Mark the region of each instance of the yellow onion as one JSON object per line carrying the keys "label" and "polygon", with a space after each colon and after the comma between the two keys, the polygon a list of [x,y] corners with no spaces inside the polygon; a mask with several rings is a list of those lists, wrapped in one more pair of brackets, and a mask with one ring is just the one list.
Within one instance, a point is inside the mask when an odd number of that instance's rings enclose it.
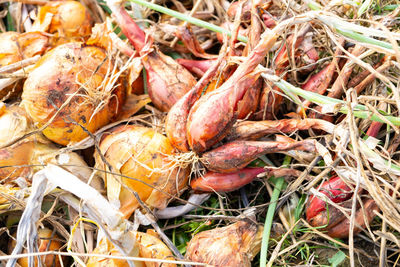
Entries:
{"label": "yellow onion", "polygon": [[[15,32],[5,32],[0,34],[0,68],[8,65],[22,60],[28,58],[41,54],[48,48],[48,37],[42,33],[38,32],[19,33]],[[17,83],[10,85],[5,88],[0,89],[0,100],[7,96],[11,92],[16,93],[20,91],[22,87],[22,82],[17,82]]]}
{"label": "yellow onion", "polygon": [[[38,228],[38,238],[39,236],[38,246],[39,252],[54,251],[59,251],[63,245],[60,238],[57,234],[53,234],[53,231],[47,228]],[[65,265],[61,263],[60,257],[56,255],[44,255],[40,257],[44,267],[60,267]],[[28,267],[28,257],[18,259],[18,264],[22,267]],[[9,244],[9,252],[11,253],[13,248],[15,247],[15,240],[13,239]],[[35,262],[34,266],[39,266],[35,256]],[[25,248],[22,253],[28,253]]]}
{"label": "yellow onion", "polygon": [[[26,167],[20,167],[20,166],[29,164],[33,149],[35,143],[25,140],[27,141],[20,142],[9,147],[1,148],[0,151],[0,180],[9,179],[11,180],[20,176],[28,175],[30,168]],[[24,110],[18,106],[14,105],[10,106],[6,106],[4,103],[0,102],[0,146],[4,146],[11,141],[19,138],[29,131],[31,124],[29,120],[25,115]],[[4,167],[9,166],[11,167]]]}
{"label": "yellow onion", "polygon": [[81,41],[90,35],[93,22],[93,20],[87,8],[78,1],[53,1],[39,7],[37,17],[33,24],[33,29],[36,30],[50,33],[54,35],[58,44],[74,40]]}
{"label": "yellow onion", "polygon": [[30,130],[32,126],[30,120],[26,116],[25,110],[18,106],[14,105],[7,105],[0,101],[0,147],[5,145],[13,140],[21,137]]}
{"label": "yellow onion", "polygon": [[113,65],[104,49],[94,46],[89,46],[82,43],[74,42],[61,45],[49,51],[39,60],[29,75],[24,85],[21,105],[36,124],[40,127],[49,122],[52,117],[59,111],[54,119],[43,131],[44,136],[59,144],[64,145],[80,141],[88,136],[83,127],[92,133],[113,120],[122,106],[125,92],[119,80],[112,86],[111,76],[115,74],[113,70]]}
{"label": "yellow onion", "polygon": [[[139,246],[139,257],[156,259],[167,260],[174,260],[173,254],[165,244],[158,238],[150,234],[141,232],[132,232],[134,235]],[[89,258],[87,265],[87,267],[129,267],[129,263],[125,260],[119,259],[111,259],[96,257],[94,256]],[[93,252],[93,254],[100,254],[116,256],[121,256],[120,252],[116,249],[108,239],[103,238],[99,244]],[[136,266],[151,267],[156,267],[160,266],[167,267],[175,267],[175,264],[167,263],[163,263],[149,262],[143,261],[145,262],[135,262]]]}
{"label": "yellow onion", "polygon": [[[102,138],[100,144],[100,149],[105,158],[115,171],[119,172],[123,175],[137,179],[122,178],[123,183],[128,187],[137,192],[141,200],[152,208],[162,209],[166,207],[171,197],[162,192],[174,195],[178,195],[182,189],[186,188],[188,177],[188,169],[176,166],[170,156],[174,154],[174,149],[167,138],[153,129],[134,125],[116,127],[111,133]],[[119,188],[119,184],[112,175],[105,175],[108,197],[111,202],[120,201],[120,211],[128,218],[139,205],[138,202],[131,192],[124,188]],[[96,164],[99,168],[108,170],[105,164],[97,154],[96,157]],[[144,182],[158,189],[158,190],[144,184]]]}
{"label": "yellow onion", "polygon": [[225,227],[222,227],[202,232],[194,236],[187,247],[186,258],[192,261],[209,264],[209,265],[219,267],[235,267],[239,266],[246,267],[251,267],[251,260],[257,255],[261,248],[262,231],[263,227],[247,220],[243,220]]}

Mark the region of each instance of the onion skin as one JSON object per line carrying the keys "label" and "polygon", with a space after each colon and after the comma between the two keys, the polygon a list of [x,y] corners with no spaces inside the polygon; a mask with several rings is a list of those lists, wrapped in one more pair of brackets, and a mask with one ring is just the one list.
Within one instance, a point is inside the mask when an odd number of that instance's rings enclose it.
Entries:
{"label": "onion skin", "polygon": [[228,192],[236,190],[251,182],[256,178],[258,174],[265,172],[265,168],[245,168],[233,173],[224,173],[208,172],[204,175],[192,180],[190,185],[193,190],[205,192]]}
{"label": "onion skin", "polygon": [[147,76],[148,92],[153,104],[162,111],[169,111],[171,107],[191,89],[196,83],[195,78],[183,67],[170,57],[165,55],[158,50],[158,53],[152,52],[142,60],[144,66],[147,72]]}
{"label": "onion skin", "polygon": [[114,17],[120,26],[122,31],[130,41],[135,48],[142,56],[142,63],[147,72],[147,89],[154,106],[163,111],[167,111],[196,84],[196,80],[191,73],[173,59],[155,48],[151,51],[149,51],[151,41],[146,40],[145,34],[137,25],[122,6],[121,7],[111,6]]}
{"label": "onion skin", "polygon": [[[350,223],[349,219],[338,209],[328,204],[329,210],[324,210],[319,213],[314,217],[307,221],[314,227],[321,227],[326,226],[320,230],[322,230],[332,238],[348,238],[349,235]],[[357,203],[357,208],[355,216],[355,222],[354,235],[356,235],[362,231],[366,227],[366,223],[364,219],[364,212],[365,211],[366,220],[368,224],[371,223],[375,216],[374,212],[379,210],[374,200],[368,198],[363,200],[364,211],[360,207],[359,203]],[[345,208],[351,209],[352,205],[352,199],[348,199],[340,203],[339,205]]]}
{"label": "onion skin", "polygon": [[[350,221],[346,217],[341,223],[327,229],[327,234],[334,238],[347,238],[349,234],[350,225]],[[380,211],[373,199],[368,199],[363,202],[365,213],[366,219],[368,223],[371,223],[375,216],[375,211]],[[355,221],[354,236],[361,232],[361,230],[366,227],[366,223],[364,219],[364,213],[361,208],[357,210],[355,217]],[[359,225],[360,227],[356,226]]]}
{"label": "onion skin", "polygon": [[[174,260],[173,254],[163,242],[158,238],[154,236],[147,233],[139,232],[132,232],[136,239],[137,243],[139,247],[139,256],[144,258],[148,258],[170,260]],[[89,267],[129,267],[129,263],[125,260],[119,259],[113,259],[101,258],[92,256],[90,257],[86,266]],[[93,254],[102,254],[116,256],[121,256],[120,252],[115,248],[109,240],[103,238],[100,242],[99,246],[94,249]],[[175,267],[177,264],[167,263],[141,262],[145,267],[157,267],[161,266],[166,267]]]}
{"label": "onion skin", "polygon": [[[15,179],[22,176],[27,176],[30,172],[31,168],[28,166],[30,163],[34,147],[33,142],[21,142],[23,143],[18,143],[10,147],[0,149],[0,180],[4,180],[8,183],[12,182]],[[11,167],[4,167],[9,166]]]}
{"label": "onion skin", "polygon": [[[323,229],[330,237],[337,238],[347,238],[349,234],[350,222],[344,214],[338,209],[327,203],[318,197],[312,196],[307,203],[306,212],[306,220],[314,227],[324,227]],[[325,182],[319,187],[319,191],[325,195],[335,203],[339,203],[340,206],[346,208],[351,209],[352,205],[352,197],[353,193],[351,188],[350,188],[337,176]],[[366,227],[366,223],[370,223],[375,216],[374,212],[379,210],[374,200],[369,198],[363,198],[362,200],[365,212],[360,207],[359,203],[357,203],[357,210],[355,216],[355,222],[354,235],[358,234],[362,229]],[[367,222],[364,221],[364,214],[366,217]]]}
{"label": "onion skin", "polygon": [[215,75],[222,60],[223,60],[221,56],[214,63],[206,72],[196,85],[180,99],[174,104],[168,113],[166,118],[165,127],[166,134],[172,145],[176,148],[182,152],[189,152],[189,147],[187,139],[186,125],[188,116],[191,108],[200,96],[204,88]]}
{"label": "onion skin", "polygon": [[194,152],[202,152],[208,149],[226,136],[235,122],[238,116],[237,111],[238,102],[242,99],[249,86],[253,85],[259,77],[259,73],[253,72],[257,65],[263,60],[265,55],[275,43],[277,36],[274,31],[270,31],[264,33],[260,41],[241,65],[236,70],[224,84],[215,90],[203,96],[195,103],[190,111],[187,123],[187,135],[189,145]]}
{"label": "onion skin", "polygon": [[[107,74],[112,67],[112,63],[106,59],[107,55],[104,49],[93,46],[86,46],[81,43],[68,43],[59,46],[48,52],[39,60],[34,69],[29,75],[24,85],[21,105],[34,122],[41,126],[48,122],[56,112],[74,94],[78,94],[71,98],[67,105],[61,110],[47,128],[43,130],[43,134],[52,141],[62,145],[67,145],[81,140],[88,136],[82,128],[71,121],[78,123],[92,133],[113,120],[119,111],[124,101],[125,88],[117,81],[118,86],[110,92],[105,89],[102,83],[108,78]],[[102,101],[104,106],[95,112]],[[85,89],[80,86],[77,82],[83,84]]]}
{"label": "onion skin", "polygon": [[21,137],[33,128],[32,122],[28,119],[25,112],[23,108],[15,105],[7,106],[4,103],[0,102],[0,147],[3,148],[11,141],[15,140]]}
{"label": "onion skin", "polygon": [[242,187],[251,182],[261,173],[265,174],[265,177],[296,177],[300,176],[301,172],[295,169],[281,168],[282,169],[270,168],[265,167],[263,168],[245,168],[233,173],[226,173],[208,172],[204,175],[192,180],[190,185],[193,190],[205,192],[228,192],[236,190]]}
{"label": "onion skin", "polygon": [[[335,203],[338,203],[346,200],[350,198],[353,193],[351,188],[348,187],[340,178],[341,177],[336,176],[325,182],[319,187],[319,191],[325,195],[331,200]],[[306,217],[308,221],[322,211],[326,210],[326,202],[318,197],[311,196],[307,204],[306,213]]]}
{"label": "onion skin", "polygon": [[332,125],[323,120],[317,119],[283,119],[281,120],[275,120],[253,121],[242,121],[238,123],[233,127],[231,131],[227,137],[227,140],[256,140],[261,138],[269,134],[284,133],[292,133],[299,130],[303,130],[314,129],[323,130],[327,132],[331,132],[332,130],[330,126]]}
{"label": "onion skin", "polygon": [[[38,32],[29,32],[20,34],[16,32],[5,32],[0,34],[0,67],[2,67],[22,60],[28,58],[44,53],[49,46],[49,38],[42,33]],[[22,82],[17,80],[17,83],[9,86],[0,90],[0,100],[7,96],[10,97],[21,91],[22,87]]]}
{"label": "onion skin", "polygon": [[[54,34],[55,38],[55,43],[59,44],[75,40],[76,41],[83,41],[84,38],[89,37],[94,22],[87,8],[78,1],[52,1],[43,6],[39,7],[37,18],[33,24],[33,29]],[[52,16],[50,22],[46,18],[50,13]]]}
{"label": "onion skin", "polygon": [[[54,251],[59,251],[64,244],[58,240],[60,239],[57,234],[53,236],[53,231],[47,228],[38,228],[38,234],[39,238],[38,247],[39,252]],[[44,267],[57,267],[66,266],[60,261],[60,257],[56,255],[44,255],[40,257]],[[17,259],[18,264],[22,267],[28,267],[28,257],[24,258]],[[14,239],[9,246],[9,251],[11,252],[15,245]],[[39,266],[35,256],[34,266]],[[22,253],[28,253],[25,248]],[[63,262],[66,257],[62,256]]]}
{"label": "onion skin", "polygon": [[273,3],[272,1],[264,0],[257,0],[253,1],[247,0],[243,0],[245,1],[238,1],[231,3],[227,11],[227,14],[229,18],[234,19],[236,15],[239,5],[243,3],[241,20],[244,21],[248,21],[251,19],[252,5],[253,4],[256,8],[267,10]]}
{"label": "onion skin", "polygon": [[[168,194],[177,195],[186,187],[188,178],[188,169],[181,169],[178,167],[172,166],[173,162],[167,157],[176,152],[167,138],[152,129],[140,126],[129,125],[115,128],[106,136],[100,141],[100,150],[109,164],[117,171],[126,176],[141,180],[139,181],[127,178],[121,178],[124,184],[138,193],[140,199],[152,208],[162,209],[166,207],[171,197],[142,183],[141,181],[145,182]],[[120,211],[128,218],[139,205],[135,197],[124,188],[119,198],[121,204]],[[103,169],[107,168],[97,154],[96,157],[96,166]],[[108,186],[108,192],[113,189]],[[107,183],[108,174],[105,178]]]}
{"label": "onion skin", "polygon": [[314,152],[315,150],[315,140],[305,140],[290,143],[286,142],[272,141],[233,141],[207,152],[202,155],[201,162],[211,171],[223,173],[235,172],[243,168],[259,156],[268,153],[275,153],[293,150],[298,150]]}
{"label": "onion skin", "polygon": [[202,77],[207,70],[211,67],[216,60],[212,59],[200,60],[195,60],[189,59],[179,58],[175,60],[181,65],[194,74],[198,77]]}
{"label": "onion skin", "polygon": [[246,267],[251,267],[251,261],[261,249],[261,243],[263,227],[258,226],[252,222],[242,220],[228,226],[217,228],[196,234],[189,243],[187,247],[186,258],[191,261],[210,264],[210,266],[223,267],[235,267],[239,266]]}
{"label": "onion skin", "polygon": [[[220,27],[224,28],[230,31],[231,33],[234,29],[234,23],[227,21],[220,25]],[[249,31],[248,29],[244,29],[241,25],[238,30],[238,35],[243,36],[247,36]],[[220,33],[216,33],[217,40],[222,44],[223,42],[224,44],[224,39],[222,34]]]}
{"label": "onion skin", "polygon": [[[323,95],[326,91],[332,79],[337,68],[337,61],[343,53],[341,49],[337,48],[334,55],[334,60],[317,73],[311,76],[307,82],[302,86],[302,89],[313,92]],[[307,108],[312,102],[305,100],[302,105]],[[345,42],[344,38],[339,39],[339,45],[343,46]]]}
{"label": "onion skin", "polygon": [[[283,100],[283,95],[274,92],[281,92],[280,88],[276,86],[272,86],[272,91],[270,85],[265,84],[262,91],[259,107],[260,112],[258,117],[262,119],[273,119],[275,115],[279,110],[281,104]],[[282,76],[285,81],[287,77],[286,69],[289,64],[289,52],[287,48],[291,48],[294,41],[295,56],[298,56],[297,50],[305,38],[306,33],[310,30],[310,26],[304,28],[297,36],[296,40],[294,40],[294,36],[290,35],[282,47],[279,51],[274,61],[275,67],[275,74],[278,76]]]}

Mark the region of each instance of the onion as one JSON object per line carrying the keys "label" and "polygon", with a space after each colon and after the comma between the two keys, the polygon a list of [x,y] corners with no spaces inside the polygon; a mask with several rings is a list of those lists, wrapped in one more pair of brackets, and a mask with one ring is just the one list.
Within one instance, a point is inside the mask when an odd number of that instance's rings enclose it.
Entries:
{"label": "onion", "polygon": [[256,178],[258,174],[265,172],[264,168],[245,168],[236,172],[230,173],[224,173],[208,172],[204,175],[192,180],[190,184],[191,188],[197,191],[208,192],[228,192],[236,190],[251,182]]}
{"label": "onion", "polygon": [[284,168],[280,168],[280,169],[264,167],[259,167],[257,168],[245,168],[238,170],[234,172],[224,173],[219,173],[210,171],[203,175],[195,179],[192,179],[190,184],[191,188],[197,191],[210,192],[228,192],[236,190],[247,184],[251,182],[260,175],[267,177],[297,177],[302,173],[299,171],[294,169]]}
{"label": "onion", "polygon": [[[306,211],[306,220],[314,227],[320,227],[330,236],[334,238],[348,238],[350,226],[350,221],[341,210],[327,203],[323,200],[315,196],[311,196],[307,204]],[[318,188],[319,192],[323,194],[333,202],[344,208],[351,209],[352,205],[352,197],[353,193],[352,189],[345,184],[338,176],[336,176],[325,182]],[[354,235],[358,234],[369,223],[375,218],[375,211],[379,210],[374,200],[370,198],[362,197],[363,209],[361,209],[360,205],[357,201],[357,208],[355,216],[355,222]],[[358,192],[362,193],[362,189]]]}
{"label": "onion", "polygon": [[334,130],[331,123],[318,119],[284,119],[280,120],[251,121],[242,121],[238,123],[233,127],[231,131],[227,137],[228,140],[256,140],[270,134],[283,133],[291,134],[296,131],[302,130],[315,129],[322,130],[330,133]]}
{"label": "onion", "polygon": [[[208,170],[223,173],[235,172],[245,167],[259,156],[268,153],[277,153],[292,150],[315,152],[316,148],[315,140],[305,140],[301,141],[295,141],[291,142],[283,141],[233,141],[225,144],[203,154],[200,160],[206,166]],[[280,139],[279,135],[276,140]]]}
{"label": "onion", "polygon": [[[336,176],[325,182],[319,187],[319,191],[325,195],[331,200],[336,203],[344,201],[352,197],[353,191],[339,178],[341,177]],[[306,213],[306,217],[308,221],[309,221],[319,213],[322,211],[326,210],[326,202],[323,200],[315,196],[311,196],[307,204]]]}
{"label": "onion", "polygon": [[72,40],[83,41],[83,38],[90,36],[93,20],[87,8],[78,1],[53,1],[39,7],[37,18],[33,24],[33,30],[47,32],[53,34],[56,39],[55,41],[59,44],[67,42]]}
{"label": "onion", "polygon": [[[34,56],[42,53],[49,47],[48,41],[48,37],[43,34],[44,33],[34,32],[22,33],[22,34],[15,32],[5,32],[0,34],[0,67],[6,66]],[[4,88],[0,88],[0,100],[12,93],[18,93],[22,87],[22,83],[18,82],[15,84],[13,84]]]}
{"label": "onion", "polygon": [[211,230],[205,231],[195,235],[187,246],[186,256],[189,260],[197,262],[206,263],[212,266],[225,267],[235,267],[239,266],[246,267],[251,267],[251,261],[261,248],[262,231],[263,227],[259,226],[252,222],[247,220],[243,220],[225,227],[216,228]]}
{"label": "onion", "polygon": [[[47,228],[40,228],[38,231],[39,238],[38,245],[39,252],[54,251],[59,251],[63,245],[63,244],[60,240],[59,236],[57,234],[53,234],[53,231]],[[65,265],[60,261],[60,257],[56,255],[44,255],[40,257],[44,267],[60,267]],[[28,267],[28,257],[24,258],[20,258],[17,263],[22,267]],[[15,240],[12,240],[9,247],[10,253],[15,245]],[[39,266],[36,257],[34,266]],[[22,253],[26,253],[28,252],[24,249]],[[64,262],[64,258],[62,256],[63,260]]]}
{"label": "onion", "polygon": [[[29,75],[24,85],[21,106],[25,108],[26,112],[39,127],[50,123],[43,131],[44,136],[59,144],[64,145],[80,141],[89,135],[81,127],[86,127],[89,132],[93,132],[112,121],[122,106],[125,92],[121,84],[112,85],[115,79],[113,63],[109,60],[105,50],[95,46],[90,46],[77,42],[60,45],[48,52],[39,60],[34,69]],[[49,120],[59,111],[53,121]]]}
{"label": "onion", "polygon": [[[144,258],[148,258],[166,260],[174,260],[173,254],[163,242],[158,238],[150,234],[141,232],[131,232],[136,238],[137,243],[139,246],[139,256]],[[112,259],[102,258],[93,256],[89,258],[86,267],[98,267],[102,266],[106,267],[128,267],[129,265],[126,260],[118,259]],[[100,254],[116,256],[121,256],[120,252],[116,249],[108,239],[103,238],[93,252],[93,254]],[[135,262],[136,266],[142,265],[148,267],[154,267],[158,266],[173,267],[177,265],[168,263],[161,263],[149,262],[143,261],[145,262]]]}
{"label": "onion", "polygon": [[276,41],[277,35],[274,31],[266,31],[263,35],[259,43],[246,58],[244,62],[240,65],[229,79],[218,88],[211,92],[202,96],[193,106],[190,111],[187,121],[187,133],[188,143],[192,150],[196,152],[201,152],[205,151],[225,137],[229,132],[237,118],[237,114],[238,104],[242,99],[249,87],[253,85],[259,76],[259,73],[254,71],[256,67],[263,59],[265,55]]}
{"label": "onion", "polygon": [[26,116],[25,110],[18,106],[14,105],[7,106],[2,102],[0,102],[0,147],[4,146],[11,141],[15,140],[21,137],[26,133],[32,128],[32,123]]}
{"label": "onion", "polygon": [[[140,126],[130,125],[115,128],[111,133],[102,138],[100,145],[101,152],[114,170],[124,175],[136,179],[122,178],[123,183],[130,188],[138,193],[140,199],[152,208],[164,209],[172,197],[169,195],[179,195],[180,191],[186,187],[188,176],[188,169],[183,169],[175,165],[171,157],[175,151],[167,138],[152,129]],[[128,218],[139,205],[135,197],[127,189],[123,188],[119,192],[118,185],[112,175],[105,175],[105,179],[107,186],[107,193],[111,202],[120,200],[120,210]],[[104,163],[98,154],[96,154],[96,165],[100,168],[107,169]],[[158,190],[144,184],[145,182],[158,189]]]}
{"label": "onion", "polygon": [[196,80],[189,71],[179,64],[172,58],[164,54],[156,48],[151,46],[151,40],[138,26],[125,10],[123,6],[119,6],[119,3],[114,3],[117,1],[109,0],[107,2],[113,13],[114,17],[120,26],[122,31],[132,44],[141,56],[143,65],[147,73],[147,87],[148,93],[155,107],[163,111],[167,111],[196,84]]}
{"label": "onion", "polygon": [[[50,141],[40,134],[25,136],[24,135],[34,130],[32,123],[27,117],[25,111],[20,107],[15,105],[7,106],[0,102],[0,180],[10,182],[19,177],[29,178],[31,174],[42,167],[28,166],[46,163],[52,163],[60,165],[69,165],[64,167],[77,175],[82,180],[87,182],[92,172],[82,158],[77,154],[73,152],[64,153],[60,154],[59,149],[51,145]],[[92,180],[91,185],[100,188],[98,177]]]}

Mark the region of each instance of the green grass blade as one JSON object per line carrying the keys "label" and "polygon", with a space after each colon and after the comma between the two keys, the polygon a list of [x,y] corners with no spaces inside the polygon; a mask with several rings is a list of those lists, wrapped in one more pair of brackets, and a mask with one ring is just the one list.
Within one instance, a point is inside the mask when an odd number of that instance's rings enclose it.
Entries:
{"label": "green grass blade", "polygon": [[267,262],[267,259],[268,245],[271,231],[272,223],[276,208],[278,199],[281,191],[284,185],[285,180],[281,177],[282,178],[278,178],[274,188],[269,207],[268,208],[267,215],[265,221],[264,229],[262,238],[262,242],[260,258],[260,267],[265,267]]}

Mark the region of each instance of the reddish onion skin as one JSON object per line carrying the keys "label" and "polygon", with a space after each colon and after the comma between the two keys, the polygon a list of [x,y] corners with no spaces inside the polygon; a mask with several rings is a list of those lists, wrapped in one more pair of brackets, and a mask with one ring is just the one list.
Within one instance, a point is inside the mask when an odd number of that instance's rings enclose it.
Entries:
{"label": "reddish onion skin", "polygon": [[235,172],[243,168],[259,156],[268,153],[276,153],[291,150],[315,151],[315,140],[305,140],[303,141],[295,141],[291,143],[286,142],[268,141],[234,141],[221,146],[203,154],[201,161],[210,171],[213,171],[223,173]]}
{"label": "reddish onion skin", "polygon": [[201,176],[196,179],[192,180],[191,185],[190,183],[191,188],[197,191],[210,192],[228,192],[236,190],[251,182],[256,178],[258,174],[265,172],[265,168],[245,168],[236,172],[230,173],[224,173],[208,172],[203,176]]}
{"label": "reddish onion skin", "polygon": [[[331,200],[335,203],[338,203],[346,200],[350,198],[353,193],[351,188],[348,187],[340,178],[341,177],[336,176],[325,182],[319,187],[319,191],[325,195]],[[308,202],[306,210],[306,216],[308,222],[319,213],[326,209],[326,202],[318,197],[311,196]]]}
{"label": "reddish onion skin", "polygon": [[241,65],[236,70],[224,84],[215,90],[209,93],[204,95],[195,103],[190,111],[187,123],[187,134],[189,146],[196,152],[201,152],[205,151],[222,139],[227,135],[238,117],[237,111],[239,101],[241,101],[249,86],[252,86],[259,77],[259,73],[253,72],[257,65],[263,60],[265,55],[276,41],[277,35],[274,31],[269,31],[264,33],[260,41]]}
{"label": "reddish onion skin", "polygon": [[303,130],[313,129],[324,130],[330,132],[327,125],[326,121],[317,119],[283,119],[281,120],[275,120],[253,121],[243,121],[239,122],[233,127],[231,131],[227,137],[228,140],[256,140],[269,134],[284,133],[292,133],[296,131]]}
{"label": "reddish onion skin", "polygon": [[251,75],[243,78],[234,85],[225,82],[220,88],[205,95],[198,100],[193,106],[189,114],[187,124],[187,134],[189,146],[196,152],[203,152],[224,138],[238,118],[237,106],[239,101],[242,99],[247,89],[258,79],[259,75]]}
{"label": "reddish onion skin", "polygon": [[166,134],[172,145],[176,148],[182,152],[189,152],[189,147],[187,139],[186,126],[187,119],[191,108],[198,99],[204,88],[214,76],[217,71],[220,64],[223,59],[223,55],[222,54],[206,72],[196,85],[180,99],[174,104],[168,113],[166,118],[165,127]]}
{"label": "reddish onion skin", "polygon": [[156,107],[162,111],[167,111],[196,84],[196,80],[189,71],[179,64],[172,58],[164,54],[155,48],[150,52],[150,41],[146,40],[146,35],[137,25],[127,12],[123,6],[117,8],[113,7],[113,14],[122,31],[130,41],[138,52],[142,55],[142,63],[147,72],[147,88],[149,96]]}
{"label": "reddish onion skin", "polygon": [[[366,221],[364,219],[364,211],[360,208],[358,209],[355,216],[355,225],[353,234],[356,235],[361,232],[361,230],[365,228],[367,224],[365,223],[371,223],[375,216],[375,211],[379,211],[378,207],[373,199],[368,199],[362,202],[365,210]],[[347,238],[349,235],[350,223],[349,219],[345,218],[341,223],[327,229],[327,233],[330,237],[335,238]],[[356,226],[359,225],[360,227]]]}
{"label": "reddish onion skin", "polygon": [[204,60],[196,60],[180,58],[176,60],[178,63],[194,74],[198,77],[202,77],[204,74],[212,65],[216,60],[212,59]]}

